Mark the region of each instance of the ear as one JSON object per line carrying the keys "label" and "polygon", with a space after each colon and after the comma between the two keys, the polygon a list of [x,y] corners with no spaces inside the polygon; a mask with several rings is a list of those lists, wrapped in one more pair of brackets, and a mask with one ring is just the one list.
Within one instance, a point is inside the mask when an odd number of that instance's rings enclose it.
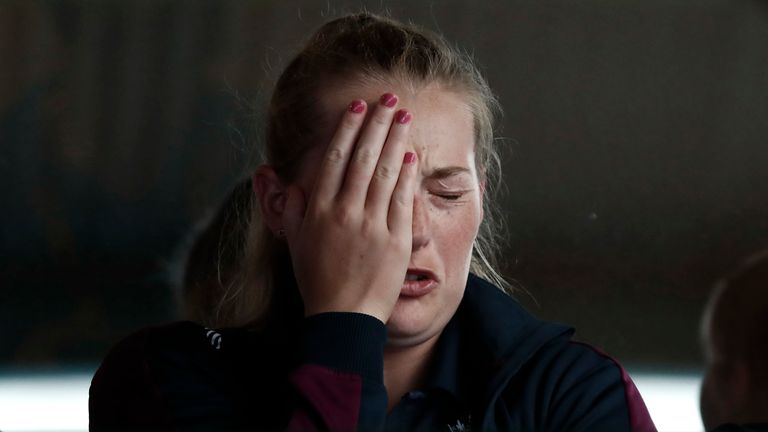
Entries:
{"label": "ear", "polygon": [[265,223],[275,236],[278,236],[278,232],[283,229],[282,222],[282,217],[286,201],[286,187],[279,178],[274,169],[268,165],[260,165],[251,177],[252,186],[260,206],[262,217]]}

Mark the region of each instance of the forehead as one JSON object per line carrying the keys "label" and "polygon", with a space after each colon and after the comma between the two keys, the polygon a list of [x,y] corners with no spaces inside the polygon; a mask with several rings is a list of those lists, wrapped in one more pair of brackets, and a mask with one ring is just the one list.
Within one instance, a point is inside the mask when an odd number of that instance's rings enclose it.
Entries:
{"label": "forehead", "polygon": [[410,130],[408,148],[418,154],[422,168],[434,169],[446,166],[463,166],[474,171],[474,126],[473,115],[465,97],[459,92],[447,88],[439,83],[431,83],[420,87],[376,82],[378,83],[360,83],[338,84],[329,89],[328,93],[321,98],[324,102],[326,112],[340,112],[354,99],[363,99],[369,104],[369,112],[374,109],[381,95],[388,92],[394,93],[399,97],[398,109],[405,109],[413,114],[413,122]]}

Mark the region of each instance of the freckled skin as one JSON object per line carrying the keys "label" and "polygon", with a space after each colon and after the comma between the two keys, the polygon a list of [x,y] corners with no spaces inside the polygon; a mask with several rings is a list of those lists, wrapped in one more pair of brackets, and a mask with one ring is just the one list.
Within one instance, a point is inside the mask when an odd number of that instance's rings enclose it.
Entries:
{"label": "freckled skin", "polygon": [[[393,92],[400,97],[399,109],[408,109],[413,115],[407,151],[417,152],[420,171],[419,183],[414,202],[412,251],[409,266],[432,270],[440,284],[431,292],[419,298],[399,299],[387,324],[389,347],[413,346],[436,339],[455,312],[463,296],[470,263],[473,243],[483,216],[481,188],[475,167],[473,119],[471,113],[459,94],[442,89],[436,84],[431,84],[414,92],[403,86],[377,84],[329,89],[322,99],[328,113],[342,113],[351,100],[362,98],[372,107],[384,92]],[[307,196],[310,192],[326,146],[319,146],[306,154],[297,182]],[[436,168],[461,167],[469,171],[444,179],[437,179],[428,177]],[[454,194],[458,191],[462,193],[459,199],[447,199],[439,195]],[[333,133],[327,130],[328,138]],[[335,119],[328,122],[335,125]]]}

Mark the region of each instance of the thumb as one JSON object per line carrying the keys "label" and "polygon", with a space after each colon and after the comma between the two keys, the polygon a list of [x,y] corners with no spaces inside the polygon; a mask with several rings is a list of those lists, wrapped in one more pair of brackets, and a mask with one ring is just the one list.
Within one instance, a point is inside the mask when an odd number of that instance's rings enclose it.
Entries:
{"label": "thumb", "polygon": [[293,243],[293,241],[300,232],[304,217],[305,209],[306,205],[304,195],[301,189],[297,186],[291,185],[287,187],[285,192],[286,196],[285,206],[282,215],[282,219],[283,227],[289,246]]}

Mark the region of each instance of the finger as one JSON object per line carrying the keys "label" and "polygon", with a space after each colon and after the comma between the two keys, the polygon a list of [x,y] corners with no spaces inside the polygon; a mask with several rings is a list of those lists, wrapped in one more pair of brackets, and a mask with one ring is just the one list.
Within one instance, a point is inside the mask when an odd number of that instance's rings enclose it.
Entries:
{"label": "finger", "polygon": [[367,194],[366,203],[366,212],[376,217],[381,216],[384,221],[387,216],[393,191],[400,175],[412,115],[409,111],[402,109],[396,112],[394,121],[391,127],[383,149],[372,177]]}
{"label": "finger", "polygon": [[300,235],[304,217],[306,205],[304,195],[302,191],[299,187],[291,185],[287,187],[285,194],[287,195],[282,217],[282,222],[288,244],[290,249]]}
{"label": "finger", "polygon": [[394,114],[394,109],[398,100],[394,94],[388,93],[381,97],[375,109],[370,115],[366,125],[360,133],[354,152],[348,163],[347,170],[339,199],[354,207],[363,207],[372,176],[391,126]]}
{"label": "finger", "polygon": [[418,171],[418,161],[415,153],[407,152],[403,158],[400,174],[396,185],[392,194],[387,221],[390,232],[398,234],[410,234],[412,230],[413,206],[414,197],[417,183],[416,179]]}
{"label": "finger", "polygon": [[318,173],[316,185],[312,195],[312,202],[329,202],[336,197],[343,183],[348,161],[351,155],[361,127],[364,121],[367,104],[362,100],[355,100],[349,104],[348,108],[343,115],[339,125],[332,138],[325,153],[322,165]]}

